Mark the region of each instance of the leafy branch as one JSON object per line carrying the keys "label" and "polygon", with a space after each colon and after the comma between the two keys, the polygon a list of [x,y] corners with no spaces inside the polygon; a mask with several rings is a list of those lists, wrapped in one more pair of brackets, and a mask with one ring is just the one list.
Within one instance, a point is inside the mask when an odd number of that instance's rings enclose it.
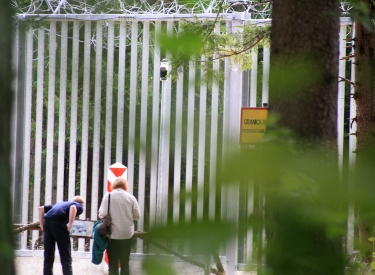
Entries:
{"label": "leafy branch", "polygon": [[[171,56],[169,62],[173,69],[169,74],[173,79],[177,79],[180,73],[188,69],[192,65],[197,69],[202,70],[205,74],[202,78],[209,82],[221,80],[224,76],[217,72],[214,72],[213,63],[216,60],[223,60],[226,58],[230,58],[232,64],[235,63],[239,65],[242,70],[247,70],[251,68],[252,62],[252,49],[265,43],[269,43],[270,35],[270,25],[261,26],[253,24],[247,24],[238,28],[236,32],[225,32],[225,22],[219,21],[200,20],[196,19],[192,21],[181,21],[181,31],[176,35],[171,37],[164,34],[160,35],[161,44],[165,50],[170,52]],[[220,32],[212,31],[218,23],[220,27]]]}

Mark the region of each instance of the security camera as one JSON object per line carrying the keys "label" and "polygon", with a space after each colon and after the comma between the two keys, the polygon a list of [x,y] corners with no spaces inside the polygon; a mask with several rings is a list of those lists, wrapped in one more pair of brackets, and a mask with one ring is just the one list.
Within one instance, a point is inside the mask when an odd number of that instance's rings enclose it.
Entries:
{"label": "security camera", "polygon": [[169,65],[167,59],[162,59],[160,66],[160,80],[163,81],[167,80],[168,68]]}

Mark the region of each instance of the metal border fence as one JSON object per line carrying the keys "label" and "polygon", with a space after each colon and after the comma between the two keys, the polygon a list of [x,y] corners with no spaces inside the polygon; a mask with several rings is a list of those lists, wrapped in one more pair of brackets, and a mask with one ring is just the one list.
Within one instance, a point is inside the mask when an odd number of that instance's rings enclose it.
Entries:
{"label": "metal border fence", "polygon": [[[119,162],[127,166],[130,190],[137,198],[143,214],[136,230],[145,231],[152,226],[206,219],[212,220],[219,219],[243,222],[254,209],[261,209],[264,203],[259,192],[250,181],[244,191],[236,183],[227,187],[216,183],[216,175],[223,169],[221,161],[229,150],[238,151],[240,146],[232,146],[230,141],[239,139],[240,107],[260,107],[268,101],[269,48],[253,49],[253,64],[250,71],[243,72],[228,60],[213,62],[213,68],[224,72],[227,78],[221,83],[215,83],[209,86],[196,84],[203,73],[192,67],[181,73],[177,81],[160,81],[160,61],[170,55],[159,44],[156,37],[159,32],[178,33],[181,19],[193,19],[192,15],[143,14],[131,15],[29,15],[18,15],[14,52],[14,69],[16,73],[13,129],[14,145],[12,158],[14,179],[13,187],[15,223],[27,224],[38,220],[37,207],[41,204],[50,204],[78,194],[86,198],[87,208],[81,219],[96,220],[101,197],[106,190],[107,169],[112,163]],[[254,251],[264,238],[264,232],[249,231],[227,243],[219,253],[227,259],[229,273],[254,259]],[[340,168],[344,169],[344,152],[348,147],[349,165],[354,161],[355,136],[349,136],[349,146],[345,145],[344,126],[345,116],[355,117],[355,101],[350,98],[350,111],[344,109],[348,85],[344,80],[338,83],[338,140]],[[340,32],[340,53],[339,76],[354,79],[353,69],[347,69],[353,63],[342,58],[347,55],[348,35],[352,35],[350,19],[342,18]],[[266,25],[270,20],[251,20],[246,13],[220,14],[215,32],[221,31],[219,24],[225,24],[227,31],[234,31],[246,22]],[[19,242],[19,249],[29,249],[39,236],[38,232],[22,233]],[[353,246],[353,220],[348,220],[348,248]],[[152,249],[147,247],[139,240],[136,247],[136,253],[153,253]],[[217,14],[203,14],[193,18],[214,20]],[[84,251],[85,242],[79,241],[78,250]],[[183,249],[184,254],[190,254],[189,249]],[[184,195],[194,192],[194,197]],[[240,192],[247,195],[240,198]]]}

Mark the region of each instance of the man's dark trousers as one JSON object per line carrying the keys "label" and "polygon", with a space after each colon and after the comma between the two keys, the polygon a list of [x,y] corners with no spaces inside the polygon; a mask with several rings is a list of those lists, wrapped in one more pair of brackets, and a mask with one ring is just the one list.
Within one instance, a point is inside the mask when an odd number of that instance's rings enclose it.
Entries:
{"label": "man's dark trousers", "polygon": [[57,243],[61,261],[62,269],[64,275],[72,275],[72,269],[71,246],[70,234],[67,230],[67,224],[63,222],[49,221],[45,219],[44,226],[44,264],[43,275],[53,275],[53,267],[55,252],[55,247]]}

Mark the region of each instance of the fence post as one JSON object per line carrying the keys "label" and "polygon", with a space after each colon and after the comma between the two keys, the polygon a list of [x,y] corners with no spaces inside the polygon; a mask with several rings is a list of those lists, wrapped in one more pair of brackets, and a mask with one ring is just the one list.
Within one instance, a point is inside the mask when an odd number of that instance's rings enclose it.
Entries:
{"label": "fence post", "polygon": [[[227,135],[227,139],[228,149],[227,154],[235,154],[239,152],[240,147],[239,143],[240,123],[240,113],[242,102],[242,80],[243,74],[238,64],[231,64],[228,79],[228,89],[226,93],[227,97],[224,101],[228,100],[228,112],[229,122],[226,126],[228,130]],[[226,217],[228,222],[232,223],[237,226],[238,225],[239,195],[239,181],[232,183],[226,188],[227,202],[227,213]],[[235,274],[237,269],[238,248],[237,235],[234,235],[227,243],[226,254],[227,252],[227,274]],[[244,13],[234,13],[235,18],[229,27],[229,31],[234,32],[239,32],[243,29],[239,27],[243,25],[243,19]]]}

